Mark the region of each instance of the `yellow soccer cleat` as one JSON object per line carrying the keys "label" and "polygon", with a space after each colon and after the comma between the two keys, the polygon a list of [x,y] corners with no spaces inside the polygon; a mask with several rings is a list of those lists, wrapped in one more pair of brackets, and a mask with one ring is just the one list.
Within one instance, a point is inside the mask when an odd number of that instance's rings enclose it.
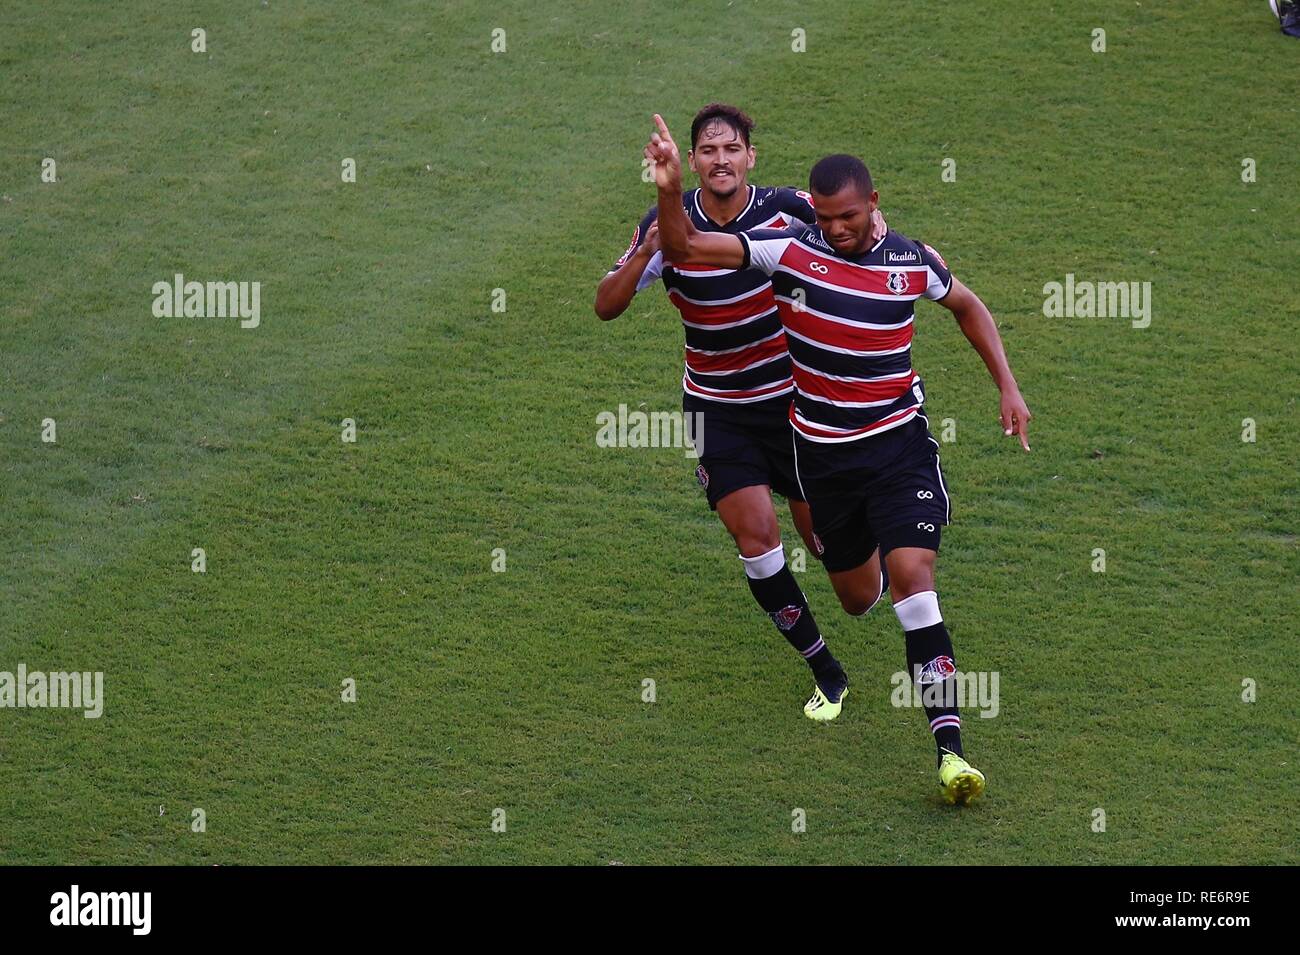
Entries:
{"label": "yellow soccer cleat", "polygon": [[847,684],[842,688],[836,699],[832,700],[822,689],[819,685],[815,684],[813,695],[804,706],[804,713],[810,719],[821,722],[827,722],[833,720],[839,716],[841,712],[844,698],[848,691]]}
{"label": "yellow soccer cleat", "polygon": [[939,769],[940,785],[945,801],[949,804],[967,805],[982,794],[986,786],[985,776],[961,757],[945,749]]}

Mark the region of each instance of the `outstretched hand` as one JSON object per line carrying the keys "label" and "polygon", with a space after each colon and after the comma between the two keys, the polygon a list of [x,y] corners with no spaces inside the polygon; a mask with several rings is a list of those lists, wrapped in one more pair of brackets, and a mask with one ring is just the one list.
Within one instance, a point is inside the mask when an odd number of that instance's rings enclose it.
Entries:
{"label": "outstretched hand", "polygon": [[1002,392],[1000,412],[1000,420],[1006,436],[1017,435],[1025,451],[1030,451],[1027,436],[1028,422],[1032,419],[1032,415],[1017,388]]}

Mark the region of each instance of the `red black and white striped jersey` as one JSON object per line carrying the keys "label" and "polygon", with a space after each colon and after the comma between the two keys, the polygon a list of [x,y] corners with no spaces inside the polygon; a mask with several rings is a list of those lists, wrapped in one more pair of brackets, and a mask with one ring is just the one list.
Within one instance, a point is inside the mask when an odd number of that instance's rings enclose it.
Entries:
{"label": "red black and white striped jersey", "polygon": [[771,276],[774,295],[787,338],[797,392],[789,414],[796,432],[813,441],[835,443],[855,440],[905,424],[919,413],[924,399],[923,383],[910,363],[916,299],[941,300],[951,289],[952,277],[942,257],[930,246],[890,231],[865,253],[851,257],[840,256],[823,238],[819,228],[798,223],[784,230],[758,230],[742,235],[746,265]]}
{"label": "red black and white striped jersey", "polygon": [[[685,392],[707,400],[735,403],[759,402],[792,392],[794,386],[787,346],[768,275],[756,269],[735,270],[667,263],[657,251],[637,284],[638,292],[661,277],[672,304],[680,311],[685,334],[685,371],[682,384]],[[717,224],[706,215],[699,200],[699,188],[683,193],[683,207],[696,228],[702,231],[738,233],[755,229],[783,229],[795,222],[810,222],[815,219],[809,194],[792,188],[749,186],[749,202],[739,216],[725,224]],[[614,269],[624,264],[644,240],[647,231],[657,218],[657,207],[652,207],[636,228],[631,244]]]}

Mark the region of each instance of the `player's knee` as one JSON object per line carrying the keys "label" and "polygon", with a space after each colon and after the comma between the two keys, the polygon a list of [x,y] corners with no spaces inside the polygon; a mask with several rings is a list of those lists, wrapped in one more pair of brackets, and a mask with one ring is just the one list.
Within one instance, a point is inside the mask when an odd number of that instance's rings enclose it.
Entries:
{"label": "player's knee", "polygon": [[741,531],[733,534],[734,541],[741,556],[745,558],[756,557],[767,553],[781,545],[779,530],[765,531],[760,529]]}
{"label": "player's knee", "polygon": [[917,594],[935,590],[934,578],[932,573],[918,573],[895,576],[891,569],[890,584],[891,599],[896,602]]}
{"label": "player's knee", "polygon": [[775,520],[756,515],[748,519],[737,522],[734,526],[728,528],[742,557],[755,557],[769,552],[781,544],[779,526]]}
{"label": "player's knee", "polygon": [[856,589],[852,594],[838,594],[843,609],[848,615],[859,617],[864,615],[875,606],[879,599],[881,592],[879,581],[873,584],[869,582]]}
{"label": "player's knee", "polygon": [[840,595],[840,601],[842,608],[848,615],[857,617],[865,614],[874,604],[874,600],[870,601],[866,600],[856,594],[854,595]]}
{"label": "player's knee", "polygon": [[889,566],[890,588],[891,598],[896,601],[901,600],[918,593],[935,590],[932,561],[902,561],[895,559]]}

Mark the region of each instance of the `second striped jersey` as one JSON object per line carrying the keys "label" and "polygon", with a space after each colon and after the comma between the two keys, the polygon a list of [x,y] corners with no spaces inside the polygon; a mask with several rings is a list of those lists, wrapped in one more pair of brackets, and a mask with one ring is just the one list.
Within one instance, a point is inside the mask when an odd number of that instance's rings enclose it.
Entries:
{"label": "second striped jersey", "polygon": [[[654,255],[637,285],[639,291],[661,278],[671,301],[680,313],[685,335],[684,391],[699,398],[726,403],[752,403],[788,394],[794,390],[790,359],[770,279],[762,270],[748,268],[737,270],[665,262],[661,252]],[[749,200],[740,215],[726,224],[715,223],[704,211],[696,188],[683,194],[683,207],[697,230],[738,234],[751,229],[783,229],[793,224],[815,221],[810,194],[790,188],[749,185]],[[643,242],[647,232],[658,216],[654,206],[636,227],[631,244],[614,268],[621,266]]]}

